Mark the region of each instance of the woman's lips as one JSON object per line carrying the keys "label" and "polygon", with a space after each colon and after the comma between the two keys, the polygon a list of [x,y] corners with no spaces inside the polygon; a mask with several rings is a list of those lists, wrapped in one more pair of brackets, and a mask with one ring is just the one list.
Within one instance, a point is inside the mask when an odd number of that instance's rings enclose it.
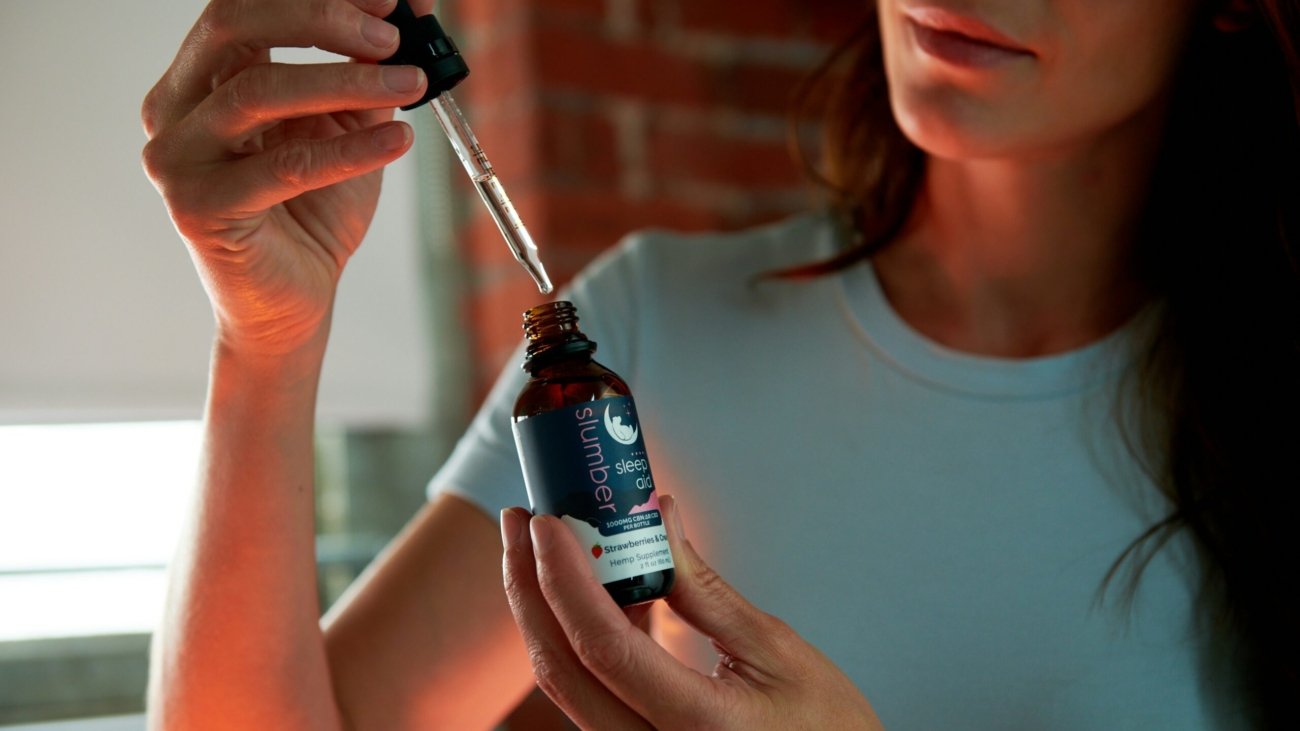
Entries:
{"label": "woman's lips", "polygon": [[1032,51],[994,29],[978,21],[940,9],[927,7],[907,9],[905,15],[913,36],[921,50],[932,56],[956,66],[980,68],[993,66],[1021,59],[1036,57]]}

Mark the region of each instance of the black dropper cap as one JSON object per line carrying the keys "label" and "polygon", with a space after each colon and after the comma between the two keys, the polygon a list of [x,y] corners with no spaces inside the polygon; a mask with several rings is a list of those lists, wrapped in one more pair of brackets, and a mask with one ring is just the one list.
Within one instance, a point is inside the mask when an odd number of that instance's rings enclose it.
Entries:
{"label": "black dropper cap", "polygon": [[393,56],[379,62],[388,65],[414,65],[423,69],[428,79],[426,94],[418,101],[402,107],[403,111],[415,109],[439,94],[452,88],[469,74],[469,70],[453,40],[448,37],[432,14],[417,18],[406,0],[398,0],[395,10],[383,20],[398,27],[400,35],[399,48]]}

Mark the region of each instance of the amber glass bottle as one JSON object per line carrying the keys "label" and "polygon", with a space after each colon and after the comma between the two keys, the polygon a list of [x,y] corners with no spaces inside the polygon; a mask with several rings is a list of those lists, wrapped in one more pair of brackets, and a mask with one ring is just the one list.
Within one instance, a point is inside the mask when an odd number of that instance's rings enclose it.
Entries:
{"label": "amber glass bottle", "polygon": [[576,309],[570,302],[560,301],[533,307],[524,313],[524,329],[528,342],[523,367],[531,376],[516,400],[513,415],[513,430],[533,512],[560,516],[586,550],[594,572],[617,603],[623,606],[659,599],[672,589],[674,570],[636,411],[628,386],[619,376],[591,358],[597,346],[578,329]]}

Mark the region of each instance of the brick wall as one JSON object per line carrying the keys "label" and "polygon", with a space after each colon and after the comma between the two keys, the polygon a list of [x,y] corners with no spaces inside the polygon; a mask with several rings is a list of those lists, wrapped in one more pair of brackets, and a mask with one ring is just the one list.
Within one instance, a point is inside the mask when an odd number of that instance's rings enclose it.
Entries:
{"label": "brick wall", "polygon": [[[538,245],[552,278],[561,285],[596,254],[636,227],[655,226],[686,230],[730,229],[773,219],[808,206],[813,197],[788,149],[789,97],[798,83],[860,19],[866,0],[449,0],[440,5],[473,72],[455,94]],[[478,394],[482,395],[520,338],[520,312],[543,299],[507,251],[487,214],[468,196],[461,208],[468,213],[459,236],[473,276],[464,313],[472,334]]]}

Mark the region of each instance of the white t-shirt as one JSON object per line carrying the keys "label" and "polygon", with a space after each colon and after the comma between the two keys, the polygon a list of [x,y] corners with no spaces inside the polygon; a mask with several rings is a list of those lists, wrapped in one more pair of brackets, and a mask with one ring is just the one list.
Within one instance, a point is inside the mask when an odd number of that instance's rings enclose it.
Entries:
{"label": "white t-shirt", "polygon": [[[1176,540],[1151,561],[1130,611],[1121,606],[1122,581],[1098,601],[1101,582],[1124,548],[1168,509],[1122,443],[1114,398],[1141,334],[1143,316],[1098,343],[1070,353],[1022,361],[977,357],[946,349],[915,332],[891,309],[868,263],[810,281],[753,281],[754,275],[827,256],[839,244],[829,217],[809,215],[735,234],[684,235],[649,231],[631,237],[590,267],[570,288],[583,331],[599,345],[595,358],[624,377],[633,390],[658,491],[678,497],[688,534],[705,559],[757,606],[782,618],[855,680],[890,731],[950,729],[1205,729],[1237,726],[1226,674],[1204,662],[1207,639],[1195,620],[1196,568],[1185,543]],[[493,516],[504,506],[528,504],[509,423],[514,399],[525,381],[517,360],[509,365],[478,417],[430,488],[465,496]],[[708,673],[715,656],[666,610],[658,612],[658,636],[680,656]]]}

